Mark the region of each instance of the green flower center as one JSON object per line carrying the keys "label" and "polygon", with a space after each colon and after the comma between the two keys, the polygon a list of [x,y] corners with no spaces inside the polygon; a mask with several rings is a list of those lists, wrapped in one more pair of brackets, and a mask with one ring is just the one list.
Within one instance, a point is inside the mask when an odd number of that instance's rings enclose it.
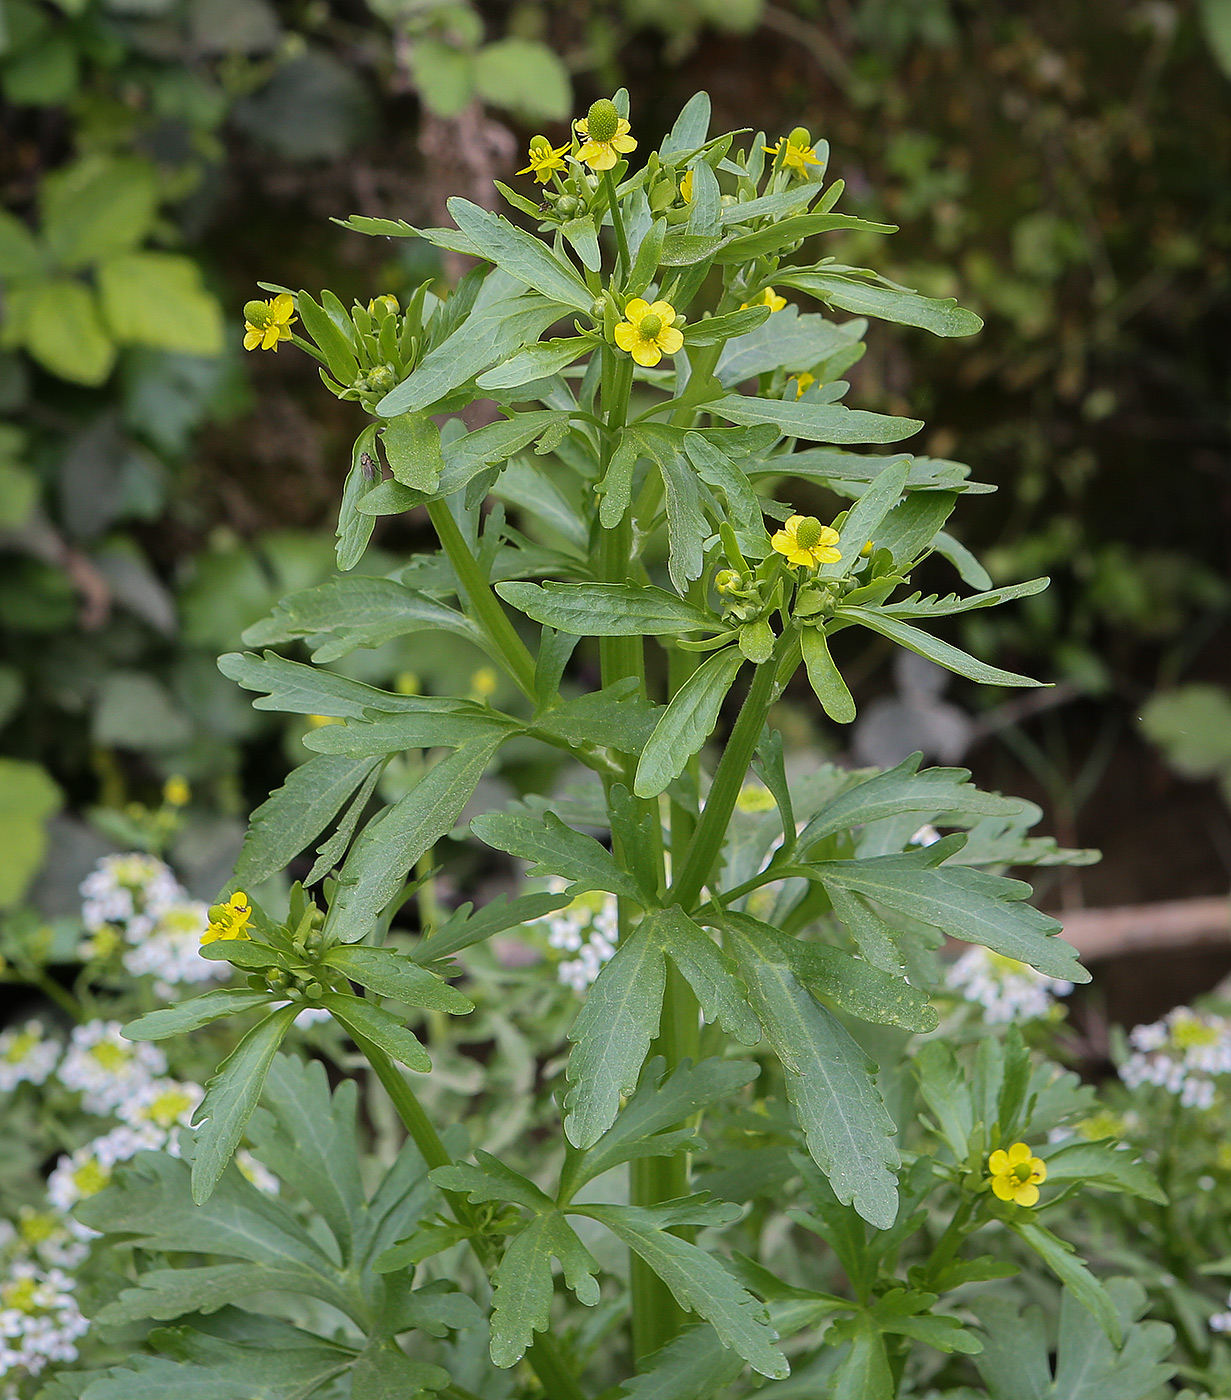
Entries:
{"label": "green flower center", "polygon": [[587,115],[587,131],[591,140],[602,143],[610,142],[617,134],[619,129],[619,114],[613,103],[607,99],[600,99],[592,104]]}
{"label": "green flower center", "polygon": [[814,517],[804,517],[797,526],[796,537],[801,549],[812,549],[820,543],[822,528],[819,521]]}
{"label": "green flower center", "polygon": [[1177,1018],[1171,1029],[1171,1040],[1176,1047],[1183,1049],[1212,1046],[1218,1043],[1220,1036],[1218,1029],[1206,1024],[1195,1018]]}
{"label": "green flower center", "polygon": [[1032,1166],[1030,1160],[1017,1165],[1013,1170],[1014,1174],[1020,1182],[1024,1183],[1028,1181],[1032,1173]]}
{"label": "green flower center", "polygon": [[663,324],[662,319],[658,314],[651,313],[642,318],[640,325],[639,332],[643,339],[654,340],[661,332]]}
{"label": "green flower center", "polygon": [[37,1309],[36,1284],[32,1278],[23,1278],[8,1284],[0,1289],[0,1298],[6,1307],[27,1314],[33,1313]]}
{"label": "green flower center", "polygon": [[107,1041],[103,1041],[90,1048],[90,1054],[102,1067],[110,1071],[118,1071],[126,1067],[130,1060],[130,1054],[126,1050]]}
{"label": "green flower center", "polygon": [[13,1042],[5,1053],[4,1062],[11,1064],[20,1063],[39,1042],[39,1036],[35,1033],[26,1031],[17,1035]]}
{"label": "green flower center", "polygon": [[245,304],[243,313],[246,321],[254,327],[264,329],[270,325],[273,319],[273,312],[270,303],[265,301],[253,300]]}
{"label": "green flower center", "polygon": [[73,1173],[72,1179],[74,1184],[83,1197],[94,1195],[107,1186],[111,1174],[96,1158],[88,1160]]}

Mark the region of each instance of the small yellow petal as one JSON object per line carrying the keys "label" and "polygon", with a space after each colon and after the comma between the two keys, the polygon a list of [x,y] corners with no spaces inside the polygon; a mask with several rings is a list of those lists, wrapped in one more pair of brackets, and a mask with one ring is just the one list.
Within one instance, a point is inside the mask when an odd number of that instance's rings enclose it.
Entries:
{"label": "small yellow petal", "polygon": [[626,319],[635,325],[639,324],[642,319],[654,309],[643,298],[634,298],[628,302],[625,311]]}
{"label": "small yellow petal", "polygon": [[1001,1175],[1007,1173],[1011,1165],[1008,1154],[1002,1149],[998,1149],[990,1154],[988,1166],[989,1172],[993,1175]]}
{"label": "small yellow petal", "polygon": [[1015,1192],[1015,1201],[1019,1206],[1032,1207],[1038,1202],[1040,1193],[1035,1185],[1027,1183],[1018,1186]]}
{"label": "small yellow petal", "polygon": [[669,303],[660,300],[655,302],[648,307],[648,313],[658,316],[665,326],[671,326],[676,318],[676,313],[674,309]]}
{"label": "small yellow petal", "polygon": [[652,367],[658,364],[663,356],[656,343],[638,338],[637,342],[631,349],[632,358],[639,364],[645,367]]}
{"label": "small yellow petal", "polygon": [[276,351],[278,343],[281,338],[280,329],[276,324],[272,324],[264,330],[262,342],[262,348],[266,350],[272,349]]}
{"label": "small yellow petal", "polygon": [[622,134],[617,134],[609,144],[617,153],[626,154],[636,149],[638,144],[637,140],[630,136]]}
{"label": "small yellow petal", "polygon": [[261,344],[264,334],[263,330],[249,326],[244,336],[243,345],[246,350],[252,350],[256,348]]}
{"label": "small yellow petal", "polygon": [[668,355],[674,355],[682,348],[684,341],[683,332],[672,326],[665,326],[657,338],[657,342],[662,351]]}
{"label": "small yellow petal", "polygon": [[830,526],[822,526],[819,533],[818,545],[825,547],[831,547],[837,544],[840,537],[838,532]]}
{"label": "small yellow petal", "polygon": [[992,1189],[995,1196],[999,1199],[1005,1201],[1013,1201],[1019,1184],[1010,1175],[997,1175],[992,1180]]}
{"label": "small yellow petal", "polygon": [[1008,1150],[1008,1160],[1011,1167],[1015,1167],[1029,1161],[1032,1155],[1029,1146],[1023,1142],[1016,1142]]}
{"label": "small yellow petal", "polygon": [[1047,1177],[1047,1167],[1045,1162],[1037,1158],[1032,1158],[1030,1163],[1031,1171],[1030,1182],[1036,1184],[1043,1183]]}
{"label": "small yellow petal", "polygon": [[838,549],[824,545],[818,545],[811,550],[815,561],[819,564],[838,562],[843,556]]}
{"label": "small yellow petal", "polygon": [[627,351],[631,351],[640,338],[636,329],[629,321],[618,323],[614,331],[614,338],[618,348]]}

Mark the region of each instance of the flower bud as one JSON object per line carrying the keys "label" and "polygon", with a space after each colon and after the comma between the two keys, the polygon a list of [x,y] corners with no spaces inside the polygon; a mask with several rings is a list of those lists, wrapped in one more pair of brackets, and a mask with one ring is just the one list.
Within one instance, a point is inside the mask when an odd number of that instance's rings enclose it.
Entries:
{"label": "flower bud", "polygon": [[573,217],[581,208],[580,201],[573,195],[561,195],[555,202],[555,208],[557,213],[564,217]]}
{"label": "flower bud", "polygon": [[368,374],[367,381],[369,389],[376,392],[386,392],[397,384],[396,375],[392,367],[387,364],[375,366]]}
{"label": "flower bud", "polygon": [[368,309],[371,314],[381,319],[391,315],[398,315],[401,309],[397,298],[391,294],[383,294],[371,300],[368,305]]}
{"label": "flower bud", "polygon": [[714,581],[715,587],[719,593],[725,594],[733,591],[740,585],[741,577],[738,571],[729,568],[720,570],[716,575]]}
{"label": "flower bud", "polygon": [[614,104],[608,99],[599,99],[590,106],[587,116],[587,131],[590,138],[598,142],[609,142],[617,135],[619,128],[619,114]]}

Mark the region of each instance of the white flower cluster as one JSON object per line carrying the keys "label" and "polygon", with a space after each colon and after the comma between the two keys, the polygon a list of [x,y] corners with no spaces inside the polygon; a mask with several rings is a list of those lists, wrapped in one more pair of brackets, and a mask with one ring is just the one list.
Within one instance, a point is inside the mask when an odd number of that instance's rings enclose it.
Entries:
{"label": "white flower cluster", "polygon": [[85,959],[107,957],[122,945],[124,969],[134,976],[152,975],[158,978],[157,991],[166,997],[174,985],[204,981],[226,974],[227,967],[200,957],[200,940],[209,923],[208,908],[202,901],[191,900],[166,863],[141,852],[102,857],[81,885],[83,923],[91,935],[82,946],[81,954]]}
{"label": "white flower cluster", "polygon": [[1231,1073],[1231,1021],[1224,1017],[1196,1012],[1186,1006],[1171,1010],[1161,1021],[1135,1027],[1128,1036],[1133,1053],[1119,1071],[1122,1081],[1132,1089],[1147,1084],[1163,1088],[1179,1098],[1184,1106],[1205,1109],[1212,1107],[1216,1096],[1215,1078]]}
{"label": "white flower cluster", "polygon": [[39,1374],[49,1362],[73,1362],[78,1356],[76,1343],[89,1327],[73,1296],[75,1281],[58,1267],[45,1268],[28,1258],[17,1258],[7,1267],[7,1276],[0,1285],[0,1380],[13,1394],[20,1380]]}
{"label": "white flower cluster", "polygon": [[948,968],[945,985],[964,999],[983,1008],[983,1018],[990,1023],[1018,1022],[1047,1018],[1056,999],[1072,993],[1073,983],[1041,974],[1028,965],[976,945],[962,955]]}
{"label": "white flower cluster", "polygon": [[165,1053],[152,1043],[127,1041],[121,1034],[121,1022],[96,1020],[74,1027],[68,1047],[57,1070],[57,1077],[66,1088],[82,1093],[82,1108],[88,1113],[105,1114],[118,1109],[153,1078],[166,1072]]}
{"label": "white flower cluster", "polygon": [[38,1019],[30,1019],[23,1027],[10,1029],[0,1034],[0,1092],[10,1092],[24,1081],[36,1086],[43,1084],[54,1068],[60,1056],[59,1042],[45,1036],[43,1025]]}
{"label": "white flower cluster", "polygon": [[1231,1295],[1229,1295],[1227,1302],[1228,1311],[1215,1314],[1210,1317],[1208,1324],[1210,1331],[1217,1334],[1224,1334],[1231,1333]]}
{"label": "white flower cluster", "polygon": [[[602,967],[614,955],[618,938],[618,915],[616,897],[600,891],[582,893],[565,907],[533,922],[545,927],[548,946],[563,953],[576,953],[577,957],[562,959],[558,965],[558,980],[580,993],[593,983]],[[569,882],[553,876],[549,886],[552,893],[563,893]]]}

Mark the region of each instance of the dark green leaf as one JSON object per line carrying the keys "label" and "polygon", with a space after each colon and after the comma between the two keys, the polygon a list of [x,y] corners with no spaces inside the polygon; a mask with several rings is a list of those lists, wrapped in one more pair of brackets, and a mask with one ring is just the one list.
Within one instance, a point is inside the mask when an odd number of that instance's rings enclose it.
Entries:
{"label": "dark green leaf", "polygon": [[336,532],[337,542],[336,555],[338,568],[344,572],[349,571],[358,563],[366,549],[374,527],[374,518],[359,511],[358,502],[373,490],[379,481],[379,469],[376,462],[374,445],[377,424],[366,427],[355,441],[352,456],[352,465],[344,484]]}
{"label": "dark green leaf", "polygon": [[584,1305],[593,1306],[599,1302],[598,1265],[574,1231],[559,1213],[554,1212],[539,1216],[511,1241],[495,1274],[492,1307],[490,1355],[495,1365],[504,1369],[518,1362],[532,1343],[534,1333],[546,1331],[550,1325],[550,1308],[553,1292],[551,1257],[559,1258],[568,1285]]}
{"label": "dark green leaf", "polygon": [[663,708],[649,704],[641,693],[637,679],[629,677],[602,690],[587,692],[537,716],[533,722],[533,729],[547,733],[577,745],[588,743],[611,748],[630,754],[639,754],[655,730]]}
{"label": "dark green leaf", "polygon": [[554,301],[588,314],[594,301],[594,295],[579,276],[540,240],[508,223],[503,217],[488,212],[467,200],[455,197],[448,200],[448,209],[458,226],[482,256],[500,267],[511,276]]}
{"label": "dark green leaf", "polygon": [[643,923],[691,986],[709,1023],[720,1023],[727,1032],[744,1045],[754,1045],[761,1039],[761,1028],[748,1003],[747,990],[739,978],[736,965],[705,931],[676,905],[668,909],[649,915]]}
{"label": "dark green leaf", "polygon": [[1117,1348],[1122,1344],[1123,1330],[1113,1300],[1104,1287],[1087,1268],[1077,1255],[1072,1245],[1063,1241],[1032,1219],[1012,1219],[1007,1224],[1039,1257],[1072,1294],[1078,1303],[1089,1312],[1112,1345]]}
{"label": "dark green leaf", "polygon": [[306,291],[300,291],[296,299],[296,307],[304,328],[324,355],[331,375],[344,387],[348,387],[358,378],[359,366],[350,342],[322,308]]}
{"label": "dark green leaf", "polygon": [[337,969],[350,979],[381,995],[395,998],[407,1005],[465,1015],[474,1009],[473,1003],[458,990],[394,949],[352,945],[336,945],[326,953],[323,961],[329,966]]}
{"label": "dark green leaf", "polygon": [[538,893],[521,896],[510,901],[503,893],[474,914],[469,903],[458,906],[440,928],[420,941],[412,954],[416,962],[425,964],[439,960],[506,930],[534,920],[569,904],[569,896],[562,894]]}
{"label": "dark green leaf", "polygon": [[802,652],[810,685],[827,715],[837,723],[849,724],[856,718],[856,706],[845,681],[831,656],[823,629],[819,627],[806,627],[801,634]]}
{"label": "dark green leaf", "polygon": [[525,348],[492,369],[479,376],[475,383],[480,389],[489,390],[514,388],[557,373],[594,347],[594,341],[587,336],[550,340]]}
{"label": "dark green leaf", "polygon": [[711,411],[737,424],[771,423],[790,436],[816,442],[849,443],[870,443],[893,442],[911,436],[923,426],[922,421],[848,409],[840,405],[788,400],[771,400],[738,395],[730,395],[706,407]]}
{"label": "dark green leaf", "polygon": [[840,606],[835,613],[835,618],[855,622],[952,671],[980,683],[1022,687],[1037,687],[1046,683],[988,665],[958,648],[875,608]]}
{"label": "dark green leaf", "polygon": [[570,827],[552,812],[545,812],[541,821],[532,816],[518,813],[492,813],[476,817],[470,826],[474,834],[490,846],[534,863],[529,874],[557,874],[573,882],[569,892],[574,895],[590,890],[603,890],[641,902],[645,901],[647,892],[641,890],[630,875],[621,869],[610,852],[595,839]]}
{"label": "dark green leaf", "polygon": [[122,1032],[125,1038],[135,1041],[156,1041],[195,1030],[216,1020],[269,1004],[274,999],[267,992],[244,989],[218,989],[148,1013],[125,1025]]}
{"label": "dark green leaf", "polygon": [[694,754],[698,753],[714,731],[723,702],[745,660],[738,648],[728,647],[713,655],[688,677],[663,713],[647,742],[638,763],[634,787],[637,796],[644,798],[656,797],[678,777]]}
{"label": "dark green leaf", "polygon": [[370,1040],[407,1067],[420,1072],[431,1070],[431,1061],[417,1037],[389,1012],[361,998],[325,992],[320,999],[321,1003],[343,1027],[354,1034]]}
{"label": "dark green leaf", "polygon": [[535,621],[580,636],[630,636],[676,634],[717,625],[709,613],[662,589],[632,584],[577,584],[549,583],[542,585],[514,582],[497,584],[496,593]]}
{"label": "dark green leaf", "polygon": [[767,322],[772,313],[766,305],[756,305],[718,316],[706,317],[685,327],[685,341],[690,346],[699,347],[724,343],[736,337],[748,334]]}
{"label": "dark green leaf", "polygon": [[894,285],[846,275],[840,272],[822,270],[779,273],[778,280],[784,285],[797,288],[839,309],[925,329],[941,337],[965,336],[977,333],[983,326],[982,318],[959,306],[953,298],[933,299]]}
{"label": "dark green leaf", "polygon": [[387,422],[381,431],[381,439],[394,479],[406,487],[429,495],[437,490],[445,463],[441,445],[439,428],[427,414],[420,412],[407,412]]}
{"label": "dark green leaf", "polygon": [[729,240],[722,248],[716,259],[719,264],[737,264],[775,253],[814,235],[838,230],[865,233],[888,234],[896,231],[896,226],[870,222],[851,216],[831,213],[797,215],[771,223],[762,228]]}
{"label": "dark green leaf", "polygon": [[345,724],[324,726],[304,735],[304,746],[320,753],[347,756],[353,760],[383,756],[411,749],[427,749],[437,747],[459,748],[470,743],[499,741],[512,735],[520,727],[511,718],[481,705],[467,705],[463,703],[447,711],[436,707],[363,721],[349,721]]}

